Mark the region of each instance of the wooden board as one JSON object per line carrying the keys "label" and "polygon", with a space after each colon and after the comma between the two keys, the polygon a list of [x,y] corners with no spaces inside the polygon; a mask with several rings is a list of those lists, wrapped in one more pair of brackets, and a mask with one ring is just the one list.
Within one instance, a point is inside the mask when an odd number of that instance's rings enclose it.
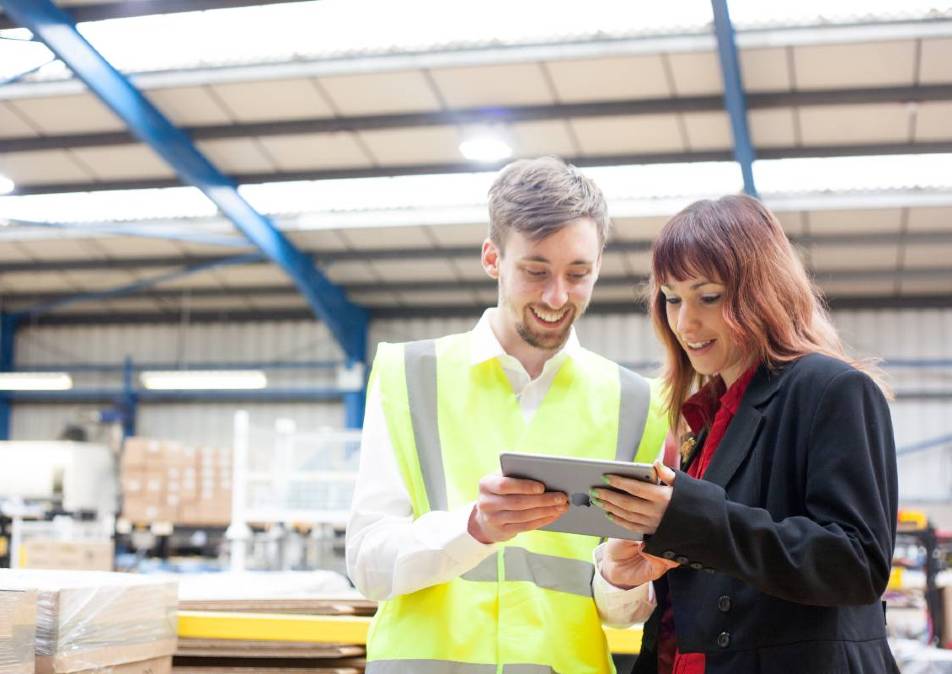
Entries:
{"label": "wooden board", "polygon": [[177,607],[181,610],[274,613],[326,615],[350,615],[369,616],[375,614],[377,603],[371,600],[351,598],[316,597],[312,598],[237,599],[180,600]]}
{"label": "wooden board", "polygon": [[178,641],[177,656],[206,657],[204,656],[254,658],[316,658],[330,659],[362,657],[366,651],[363,646],[351,644],[331,644],[302,642],[202,639],[183,638]]}

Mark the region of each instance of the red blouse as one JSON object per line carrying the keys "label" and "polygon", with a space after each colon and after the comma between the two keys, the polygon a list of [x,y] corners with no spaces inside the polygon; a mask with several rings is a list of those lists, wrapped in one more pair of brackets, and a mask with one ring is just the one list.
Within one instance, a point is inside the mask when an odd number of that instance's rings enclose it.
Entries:
{"label": "red blouse", "polygon": [[[755,365],[748,370],[725,391],[723,380],[717,378],[686,401],[682,408],[682,414],[693,432],[697,434],[714,418],[700,453],[687,469],[687,475],[697,479],[702,479],[729,425],[737,412],[744,394],[759,365]],[[659,635],[659,672],[669,671],[673,674],[704,674],[706,665],[704,653],[681,653],[676,646],[672,607],[669,603],[663,615]],[[668,670],[665,662],[672,663]]]}

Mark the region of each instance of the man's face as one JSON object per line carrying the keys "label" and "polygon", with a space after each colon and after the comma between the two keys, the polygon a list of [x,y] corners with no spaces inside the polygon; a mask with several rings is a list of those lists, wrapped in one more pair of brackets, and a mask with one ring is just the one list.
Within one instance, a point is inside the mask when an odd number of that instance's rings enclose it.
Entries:
{"label": "man's face", "polygon": [[571,326],[582,315],[589,304],[601,261],[601,248],[596,225],[591,218],[583,217],[572,221],[542,240],[534,241],[519,232],[510,232],[504,243],[504,252],[488,240],[483,243],[482,262],[487,274],[498,280],[500,325],[504,334],[499,336],[504,348],[517,344],[519,340],[537,349],[552,353],[562,347],[568,338]]}

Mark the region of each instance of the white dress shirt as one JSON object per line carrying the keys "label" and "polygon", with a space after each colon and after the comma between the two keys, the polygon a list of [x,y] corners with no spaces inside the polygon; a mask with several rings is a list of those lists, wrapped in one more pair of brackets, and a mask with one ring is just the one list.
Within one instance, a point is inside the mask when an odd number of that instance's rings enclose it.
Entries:
{"label": "white dress shirt", "polygon": [[[368,393],[362,437],[359,470],[347,532],[346,547],[347,570],[357,589],[369,599],[383,600],[449,581],[469,571],[498,549],[498,544],[483,544],[468,534],[468,523],[474,502],[450,511],[431,511],[413,520],[411,500],[397,465],[385,420],[378,385],[373,385]],[[532,379],[519,361],[504,351],[491,327],[490,320],[494,309],[487,309],[473,330],[471,344],[471,364],[476,365],[496,357],[510,382],[526,421],[530,420],[542,401],[562,363],[581,349],[573,327],[565,346],[546,362],[539,377]],[[627,625],[646,619],[655,605],[651,583],[627,591],[613,586],[602,577],[598,569],[601,553],[601,546],[593,553],[596,571],[593,581],[594,598],[600,615],[606,624]]]}

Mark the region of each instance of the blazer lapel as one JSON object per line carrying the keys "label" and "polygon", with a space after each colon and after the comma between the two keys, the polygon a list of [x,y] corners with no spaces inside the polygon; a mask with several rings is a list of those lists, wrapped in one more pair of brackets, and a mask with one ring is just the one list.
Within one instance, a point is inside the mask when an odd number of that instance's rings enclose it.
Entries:
{"label": "blazer lapel", "polygon": [[737,413],[729,425],[704,475],[704,479],[725,488],[752,449],[764,421],[764,415],[760,408],[771,398],[778,388],[780,378],[777,373],[771,373],[765,366],[761,366],[753,378],[744,395]]}

